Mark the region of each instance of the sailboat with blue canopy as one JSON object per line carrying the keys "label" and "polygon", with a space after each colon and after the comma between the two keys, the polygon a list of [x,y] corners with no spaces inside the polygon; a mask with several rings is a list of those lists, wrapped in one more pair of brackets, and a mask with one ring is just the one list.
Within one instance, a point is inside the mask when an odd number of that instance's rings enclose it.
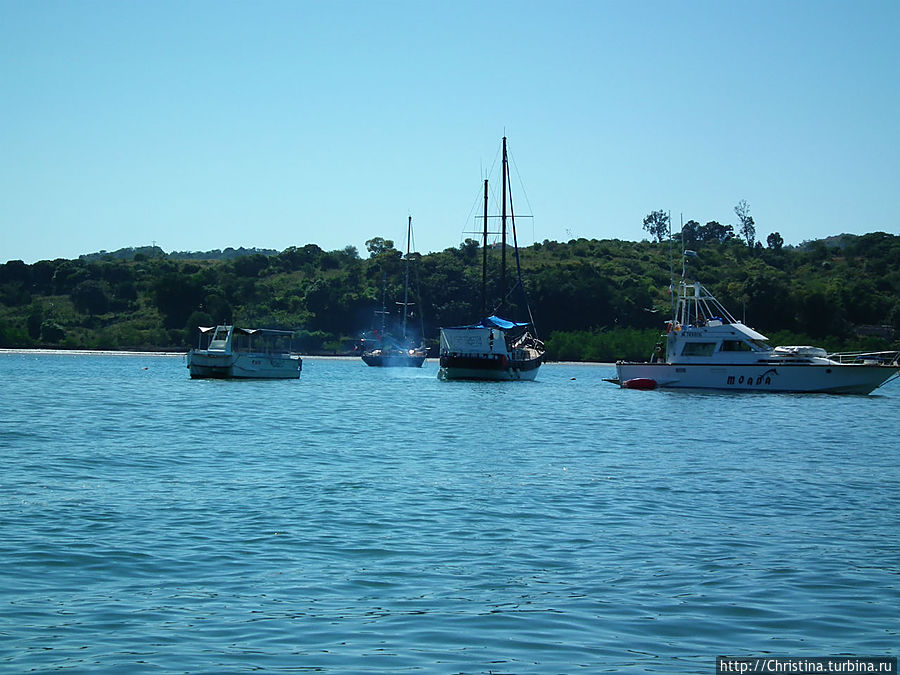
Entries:
{"label": "sailboat with blue canopy", "polygon": [[[440,363],[439,378],[445,380],[534,380],[544,359],[544,345],[536,336],[522,280],[511,195],[508,188],[508,171],[507,140],[504,136],[502,143],[501,239],[501,289],[499,303],[492,314],[487,312],[487,294],[488,180],[484,181],[484,220],[482,250],[482,319],[473,324],[440,328]],[[530,321],[516,321],[497,315],[504,310],[508,295],[506,287],[507,217],[507,198],[510,206],[510,217],[518,280],[510,292],[521,291],[524,306]]]}

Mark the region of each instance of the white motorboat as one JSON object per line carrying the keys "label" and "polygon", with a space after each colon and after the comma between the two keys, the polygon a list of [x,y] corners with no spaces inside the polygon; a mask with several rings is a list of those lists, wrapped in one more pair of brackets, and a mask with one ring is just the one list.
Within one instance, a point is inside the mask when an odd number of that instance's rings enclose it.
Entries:
{"label": "white motorboat", "polygon": [[733,318],[700,282],[689,283],[683,277],[679,287],[674,319],[666,322],[666,334],[656,347],[649,363],[619,361],[616,365],[617,379],[611,381],[625,388],[643,389],[666,388],[688,388],[742,391],[867,394],[900,375],[900,352],[827,354],[824,349],[810,346],[772,347],[765,336]]}
{"label": "white motorboat", "polygon": [[[225,324],[214,327],[200,327],[200,343],[196,349],[191,349],[187,355],[187,365],[191,378],[248,379],[298,379],[302,368],[302,358],[293,352],[291,343],[293,331],[269,329],[247,329]],[[205,338],[206,347],[201,346]]]}
{"label": "white motorboat", "polygon": [[[482,319],[474,324],[440,329],[440,366],[438,377],[443,380],[534,380],[544,359],[544,344],[532,334],[533,323],[511,321],[486,312],[487,300],[488,181],[484,180],[483,240],[482,245]],[[531,317],[524,291],[519,263],[514,216],[512,212],[512,199],[508,187],[509,174],[506,137],[502,138],[501,240],[501,286],[498,310],[502,310],[509,294],[518,289],[522,294],[522,305]],[[508,293],[506,287],[507,213],[507,196],[509,200],[511,227],[513,235],[513,249],[516,257],[517,283]]]}

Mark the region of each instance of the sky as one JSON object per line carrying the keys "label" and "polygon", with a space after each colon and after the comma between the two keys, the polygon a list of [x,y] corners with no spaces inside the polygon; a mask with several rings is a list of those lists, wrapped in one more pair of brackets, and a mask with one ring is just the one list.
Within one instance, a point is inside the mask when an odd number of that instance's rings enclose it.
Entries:
{"label": "sky", "polygon": [[787,245],[843,233],[900,232],[895,200],[900,182],[900,2],[889,0],[506,1],[446,0],[222,1],[0,0],[0,261],[74,258],[84,253],[155,244],[167,252],[252,247],[280,249],[314,243],[329,251],[355,245],[365,257],[367,240],[380,236],[405,244],[407,217],[413,217],[414,249],[424,253],[456,246],[473,232],[485,176],[494,181],[501,137],[508,136],[515,209],[520,243],[581,238],[642,240],[644,216],[657,209],[670,212],[674,221],[738,223],[733,206],[746,199],[760,240],[778,231]]}

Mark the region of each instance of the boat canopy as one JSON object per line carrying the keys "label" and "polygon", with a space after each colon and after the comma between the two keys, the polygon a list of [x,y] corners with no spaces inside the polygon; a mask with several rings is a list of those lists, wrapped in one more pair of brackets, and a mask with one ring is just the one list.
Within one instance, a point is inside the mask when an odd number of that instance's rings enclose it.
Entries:
{"label": "boat canopy", "polygon": [[236,328],[233,330],[237,334],[255,335],[286,336],[292,336],[295,332],[290,330],[266,329],[258,329]]}
{"label": "boat canopy", "polygon": [[[239,335],[258,335],[256,334],[275,336],[292,336],[295,332],[290,330],[266,329],[252,329],[235,327],[232,333]],[[198,329],[201,334],[205,334],[214,331],[218,328],[228,329],[231,326],[221,326],[211,327],[199,326]]]}
{"label": "boat canopy", "polygon": [[495,328],[507,331],[516,328],[526,327],[530,325],[528,322],[523,323],[513,322],[493,315],[482,319],[479,323],[468,325],[451,327],[451,329],[465,329],[488,328]]}
{"label": "boat canopy", "polygon": [[741,322],[738,321],[731,324],[727,324],[719,333],[725,334],[728,329],[736,331],[744,335],[748,339],[752,341],[761,341],[765,342],[769,339],[764,335],[758,332]]}

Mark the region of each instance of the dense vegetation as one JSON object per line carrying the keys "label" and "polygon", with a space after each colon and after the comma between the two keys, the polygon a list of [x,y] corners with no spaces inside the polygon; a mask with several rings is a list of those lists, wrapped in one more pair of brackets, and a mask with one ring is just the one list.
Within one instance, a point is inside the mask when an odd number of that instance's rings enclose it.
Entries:
{"label": "dense vegetation", "polygon": [[[401,252],[388,240],[377,237],[369,241],[366,259],[354,247],[328,252],[313,244],[277,252],[248,250],[169,254],[152,247],[27,264],[14,260],[0,266],[0,347],[162,350],[185,350],[195,342],[196,326],[230,322],[250,327],[298,328],[299,346],[306,352],[348,351],[361,331],[370,327],[384,291],[390,306],[402,299],[404,263]],[[702,281],[737,316],[780,343],[818,344],[827,348],[900,348],[900,237],[888,234],[844,235],[789,248],[770,235],[767,247],[717,230],[714,222],[702,227],[690,220],[685,243],[699,253],[688,261],[688,276]],[[670,311],[669,282],[673,249],[675,273],[681,275],[680,241],[671,246],[666,236],[651,242],[577,239],[564,243],[545,241],[520,251],[523,276],[537,327],[552,359],[597,360],[646,357]],[[481,247],[469,239],[456,248],[413,258],[411,279],[428,341],[436,345],[438,327],[471,322],[481,315]],[[490,278],[496,279],[500,256],[496,247],[489,251]],[[514,304],[506,306],[504,315],[524,318]],[[488,297],[499,296],[495,280]],[[515,277],[512,252],[508,261]]]}

